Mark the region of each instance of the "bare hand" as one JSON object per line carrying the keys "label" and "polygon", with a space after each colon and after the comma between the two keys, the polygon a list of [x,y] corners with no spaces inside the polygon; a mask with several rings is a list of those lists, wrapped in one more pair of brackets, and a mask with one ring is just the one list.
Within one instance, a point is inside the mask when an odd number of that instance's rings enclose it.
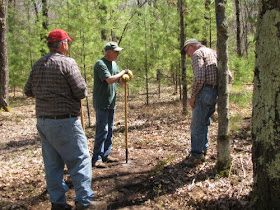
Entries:
{"label": "bare hand", "polygon": [[190,108],[195,108],[195,98],[190,98],[189,105],[192,107]]}

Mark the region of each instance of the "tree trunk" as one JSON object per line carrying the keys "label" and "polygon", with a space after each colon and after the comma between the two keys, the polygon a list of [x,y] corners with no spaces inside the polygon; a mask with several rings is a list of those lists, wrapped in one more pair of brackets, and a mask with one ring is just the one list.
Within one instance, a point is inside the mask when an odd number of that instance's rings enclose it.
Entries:
{"label": "tree trunk", "polygon": [[179,89],[180,100],[182,100],[182,82],[181,80],[182,78],[180,73],[183,71],[180,71],[181,67],[181,62],[179,61],[178,75]]}
{"label": "tree trunk", "polygon": [[32,2],[33,4],[36,17],[36,22],[35,23],[39,22],[39,14],[37,5],[35,1],[36,0],[32,0]]}
{"label": "tree trunk", "polygon": [[[209,24],[211,21],[211,12],[210,7],[211,1],[209,0],[205,0],[204,7],[205,8],[204,21],[203,34],[202,44],[206,46],[208,46],[208,33],[211,32],[211,25]],[[210,34],[209,35],[210,37]]]}
{"label": "tree trunk", "polygon": [[158,96],[160,99],[161,95],[161,70],[159,69],[157,69],[157,74],[158,88]]}
{"label": "tree trunk", "polygon": [[144,17],[145,34],[145,69],[146,85],[146,105],[149,105],[149,86],[148,71],[148,49],[147,44],[148,46],[147,41],[147,29],[148,31],[146,21],[146,14]]}
{"label": "tree trunk", "polygon": [[43,29],[48,30],[48,24],[49,26],[48,21],[48,9],[47,0],[42,0],[42,11],[43,19],[42,23]]}
{"label": "tree trunk", "polygon": [[242,57],[241,44],[241,31],[240,16],[240,2],[239,0],[235,0],[236,14],[236,30],[237,28],[236,35],[236,40],[237,52],[238,56]]}
{"label": "tree trunk", "polygon": [[[83,55],[82,57],[83,69],[85,82],[87,83],[87,78],[86,65],[86,61],[85,46],[86,42],[85,39],[84,32],[82,32],[82,55]],[[88,117],[88,127],[91,127],[90,112],[89,104],[88,100],[88,96],[86,96],[87,113]],[[80,101],[82,102],[82,100]],[[82,103],[80,104],[82,105]]]}
{"label": "tree trunk", "polygon": [[[47,0],[42,0],[42,26],[41,39],[44,44],[45,42],[45,40],[48,29],[48,17],[49,19],[48,14],[48,4]],[[41,54],[42,56],[46,54],[47,52],[45,48],[43,47],[41,49]],[[43,46],[45,45],[41,45]]]}
{"label": "tree trunk", "polygon": [[[181,62],[182,76],[183,94],[182,92],[183,98],[182,103],[183,109],[182,111],[184,116],[187,114],[187,89],[186,70],[186,57],[185,53],[181,53]],[[182,49],[184,45],[185,37],[184,29],[185,29],[183,12],[184,6],[184,1],[182,0],[178,0],[178,9],[180,16],[180,49]]]}
{"label": "tree trunk", "polygon": [[[103,12],[101,16],[100,14],[100,21],[102,26],[105,26],[107,21],[106,19],[107,11],[107,7],[103,4],[99,6],[99,9]],[[107,34],[106,29],[102,28],[101,31],[101,39],[105,41],[107,40]]]}
{"label": "tree trunk", "polygon": [[229,127],[229,117],[228,110],[229,104],[228,81],[228,42],[227,44],[228,36],[228,29],[226,21],[225,11],[226,7],[225,8],[226,0],[215,0],[216,21],[217,25],[217,43],[218,65],[218,91],[219,95],[218,102],[218,132],[217,147],[218,157],[217,168],[219,171],[224,170],[230,167],[231,163],[230,152]]}
{"label": "tree trunk", "polygon": [[252,138],[253,144],[252,153],[254,182],[253,191],[254,198],[252,199],[255,201],[254,205],[255,209],[278,209],[280,205],[280,105],[280,46],[280,5],[279,1],[272,1],[260,0],[260,9],[257,23],[256,40],[256,61],[254,75],[253,113],[252,120]]}
{"label": "tree trunk", "polygon": [[8,105],[9,104],[8,85],[9,80],[8,63],[7,52],[6,33],[6,28],[7,4],[6,0],[0,0],[0,110],[2,107],[5,111],[9,111],[10,109]]}

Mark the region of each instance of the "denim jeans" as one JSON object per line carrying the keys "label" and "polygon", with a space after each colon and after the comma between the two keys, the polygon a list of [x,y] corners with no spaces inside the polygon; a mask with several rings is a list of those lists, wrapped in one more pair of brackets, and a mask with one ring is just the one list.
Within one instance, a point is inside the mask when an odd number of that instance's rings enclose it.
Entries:
{"label": "denim jeans", "polygon": [[114,117],[115,109],[96,109],[96,129],[94,147],[92,160],[92,164],[100,160],[109,156],[112,148],[112,137],[113,129]]}
{"label": "denim jeans", "polygon": [[210,124],[210,119],[211,115],[215,112],[215,107],[217,100],[217,89],[213,89],[208,87],[203,87],[197,97],[195,101],[195,107],[192,111],[191,132],[191,153],[194,157],[205,153],[209,145],[208,140],[208,127]]}
{"label": "denim jeans", "polygon": [[91,188],[92,170],[89,152],[87,144],[87,139],[82,129],[80,120],[74,116],[73,118],[61,119],[57,120],[53,119],[45,119],[37,118],[37,128],[41,138],[42,152],[45,168],[45,172],[47,187],[50,197],[50,202],[65,205],[66,201],[65,192],[69,189],[63,179],[64,165],[66,164],[74,186],[76,195],[75,201],[83,205],[89,205],[94,194]]}

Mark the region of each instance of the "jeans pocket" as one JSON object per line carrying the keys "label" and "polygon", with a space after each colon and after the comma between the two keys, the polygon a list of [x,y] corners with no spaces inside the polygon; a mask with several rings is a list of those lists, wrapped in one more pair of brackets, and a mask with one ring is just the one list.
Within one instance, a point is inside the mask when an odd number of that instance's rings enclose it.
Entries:
{"label": "jeans pocket", "polygon": [[206,105],[212,105],[216,102],[216,98],[212,95],[210,94],[206,94],[203,100]]}
{"label": "jeans pocket", "polygon": [[53,143],[51,144],[58,145],[63,145],[68,144],[73,134],[73,128],[72,123],[69,122],[70,119],[66,119],[68,120],[55,121],[53,124],[49,124],[46,128],[47,133],[49,141]]}

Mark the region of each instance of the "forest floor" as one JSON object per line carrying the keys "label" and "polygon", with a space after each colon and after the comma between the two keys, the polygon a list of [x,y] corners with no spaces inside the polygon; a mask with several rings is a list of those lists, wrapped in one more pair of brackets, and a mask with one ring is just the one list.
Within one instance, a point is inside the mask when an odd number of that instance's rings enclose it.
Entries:
{"label": "forest floor", "polygon": [[[183,163],[190,148],[190,121],[191,111],[189,107],[187,116],[182,116],[182,106],[178,95],[173,95],[173,88],[162,88],[161,98],[157,93],[151,93],[147,107],[145,94],[131,95],[128,101],[128,123],[129,127],[128,140],[128,162],[126,164],[124,114],[124,97],[123,90],[119,88],[115,121],[114,139],[111,157],[118,158],[119,162],[112,164],[107,168],[101,169],[93,168],[92,187],[95,193],[95,200],[106,201],[109,209],[251,209],[250,201],[253,179],[250,130],[251,118],[251,109],[250,105],[241,108],[234,104],[230,103],[230,117],[235,120],[234,129],[230,131],[232,164],[228,175],[224,177],[217,175],[214,169],[217,159],[216,141],[218,125],[216,112],[209,129],[210,147],[208,154],[204,163],[195,168],[188,168]],[[19,94],[15,97],[10,97],[12,112],[0,112],[0,166],[0,209],[51,209],[44,177],[44,169],[40,143],[36,128],[36,124],[34,100]],[[86,132],[91,155],[93,147],[95,123],[95,114],[91,104],[92,97],[89,97],[91,126],[88,126],[88,117],[85,116]],[[70,189],[66,194],[68,203],[74,205],[73,199],[75,195],[71,179],[65,167],[65,179]],[[84,102],[84,111],[86,116],[87,109]]]}

